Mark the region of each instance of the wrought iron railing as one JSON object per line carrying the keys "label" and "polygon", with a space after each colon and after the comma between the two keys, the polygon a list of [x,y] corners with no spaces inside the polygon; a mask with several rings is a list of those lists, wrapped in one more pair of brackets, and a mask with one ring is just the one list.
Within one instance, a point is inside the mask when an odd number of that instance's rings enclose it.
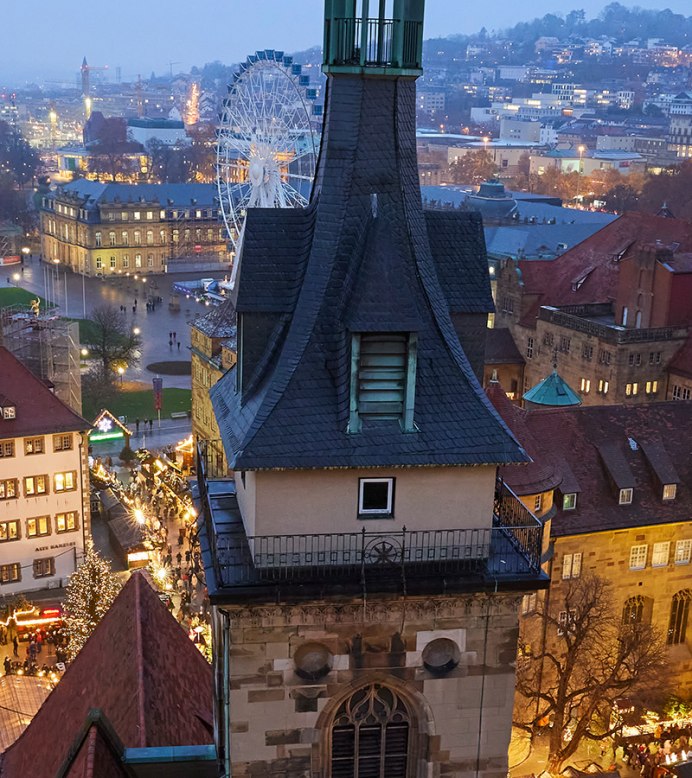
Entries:
{"label": "wrought iron railing", "polygon": [[480,528],[459,528],[455,529],[370,531],[365,527],[359,532],[311,533],[278,535],[246,536],[239,512],[234,520],[219,523],[213,520],[213,501],[208,491],[204,457],[198,460],[200,488],[216,576],[220,584],[227,587],[288,583],[366,582],[370,580],[395,577],[403,582],[423,578],[440,580],[455,576],[486,575],[493,577],[534,577],[540,572],[543,526],[504,483],[498,481],[494,506],[492,526]]}
{"label": "wrought iron railing", "polygon": [[337,65],[369,67],[397,67],[419,69],[421,64],[422,23],[414,21],[405,21],[394,19],[369,18],[364,20],[359,18],[335,18],[326,20],[325,30],[327,46],[326,55],[330,64]]}

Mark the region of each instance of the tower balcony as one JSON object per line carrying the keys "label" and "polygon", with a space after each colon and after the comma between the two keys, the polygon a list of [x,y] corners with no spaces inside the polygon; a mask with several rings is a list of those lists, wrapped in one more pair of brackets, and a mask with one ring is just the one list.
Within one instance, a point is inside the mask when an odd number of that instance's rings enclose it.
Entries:
{"label": "tower balcony", "polygon": [[419,71],[422,67],[421,57],[422,45],[422,22],[411,20],[375,18],[355,18],[332,18],[326,20],[325,33],[329,56],[328,68],[332,70],[352,67],[361,68],[400,69]]}
{"label": "tower balcony", "polygon": [[[330,532],[253,536],[246,533],[232,480],[207,478],[204,457],[198,459],[198,475],[201,529],[200,538],[209,591],[212,600],[228,602],[256,597],[266,599],[270,590],[276,597],[297,598],[333,595],[357,596],[371,592],[399,594],[441,594],[447,592],[492,589],[533,589],[541,585],[542,524],[503,482],[497,481],[492,520],[485,527],[414,530],[393,526],[391,531]],[[315,526],[327,526],[327,517],[315,517]]]}

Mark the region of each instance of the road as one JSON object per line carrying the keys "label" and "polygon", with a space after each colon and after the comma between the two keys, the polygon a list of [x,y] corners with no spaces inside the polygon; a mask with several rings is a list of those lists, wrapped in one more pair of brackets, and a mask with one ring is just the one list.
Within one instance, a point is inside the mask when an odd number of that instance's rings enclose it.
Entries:
{"label": "road", "polygon": [[[62,315],[73,318],[85,318],[95,307],[108,304],[119,309],[122,304],[126,309],[124,316],[129,327],[140,327],[142,340],[142,355],[139,366],[129,368],[124,377],[127,381],[144,381],[149,387],[155,374],[145,367],[151,363],[170,360],[190,361],[189,346],[190,342],[189,323],[210,309],[192,299],[181,299],[181,310],[172,312],[168,306],[173,283],[179,280],[189,280],[201,277],[222,277],[223,274],[206,272],[151,276],[144,281],[121,276],[101,279],[87,278],[40,262],[35,255],[26,261],[19,281],[14,281],[13,276],[21,271],[18,266],[0,267],[0,285],[7,285],[7,280],[58,305]],[[192,379],[188,376],[163,376],[164,387],[190,388]],[[145,288],[162,298],[162,303],[152,312],[147,313],[145,303]],[[173,331],[181,345],[169,346],[169,335]],[[138,302],[136,313],[132,309],[136,298]]]}

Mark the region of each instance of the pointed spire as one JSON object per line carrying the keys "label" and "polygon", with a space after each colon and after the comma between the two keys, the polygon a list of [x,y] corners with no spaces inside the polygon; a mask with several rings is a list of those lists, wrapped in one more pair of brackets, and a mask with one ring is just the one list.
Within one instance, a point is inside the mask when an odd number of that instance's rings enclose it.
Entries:
{"label": "pointed spire", "polygon": [[674,214],[671,211],[668,206],[667,201],[664,201],[661,208],[656,215],[660,217],[667,218],[675,218]]}

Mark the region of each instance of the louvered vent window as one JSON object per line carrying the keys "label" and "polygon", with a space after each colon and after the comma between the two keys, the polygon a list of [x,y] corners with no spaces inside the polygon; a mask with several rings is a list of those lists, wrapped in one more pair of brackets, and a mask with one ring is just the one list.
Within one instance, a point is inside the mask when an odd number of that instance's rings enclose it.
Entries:
{"label": "louvered vent window", "polygon": [[409,717],[405,705],[392,690],[376,684],[358,691],[340,706],[335,717],[331,733],[331,778],[406,778],[410,775],[409,766]]}
{"label": "louvered vent window", "polygon": [[404,430],[411,431],[415,429],[413,421],[413,408],[415,392],[416,350],[416,336],[408,333],[363,333],[353,335],[352,349],[351,396],[351,412],[349,432],[358,432],[366,418],[380,419],[399,419]]}

